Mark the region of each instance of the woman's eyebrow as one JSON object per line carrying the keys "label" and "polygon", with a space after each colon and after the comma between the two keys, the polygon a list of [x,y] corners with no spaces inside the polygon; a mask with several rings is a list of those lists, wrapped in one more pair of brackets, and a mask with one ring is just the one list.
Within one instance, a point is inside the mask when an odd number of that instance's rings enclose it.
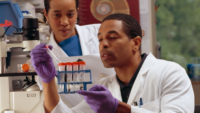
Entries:
{"label": "woman's eyebrow", "polygon": [[62,12],[59,10],[55,10],[52,12]]}
{"label": "woman's eyebrow", "polygon": [[76,10],[70,10],[67,12],[74,12]]}

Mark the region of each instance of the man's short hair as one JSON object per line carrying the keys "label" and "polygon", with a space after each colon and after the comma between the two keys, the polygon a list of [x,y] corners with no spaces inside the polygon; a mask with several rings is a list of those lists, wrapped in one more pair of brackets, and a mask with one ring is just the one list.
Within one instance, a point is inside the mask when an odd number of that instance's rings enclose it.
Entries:
{"label": "man's short hair", "polygon": [[129,15],[121,13],[114,13],[116,14],[112,14],[103,19],[102,23],[107,20],[118,20],[122,21],[123,25],[123,29],[127,36],[131,39],[137,37],[135,36],[140,36],[142,39],[142,31],[139,23],[136,19]]}

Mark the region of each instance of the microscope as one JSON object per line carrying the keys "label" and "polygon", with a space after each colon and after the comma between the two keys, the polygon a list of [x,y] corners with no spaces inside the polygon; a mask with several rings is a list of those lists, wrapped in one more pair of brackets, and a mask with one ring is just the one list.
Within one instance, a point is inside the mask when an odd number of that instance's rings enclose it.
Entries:
{"label": "microscope", "polygon": [[[19,72],[11,73],[7,72],[7,71],[10,64],[11,53],[10,55],[8,49],[19,47],[17,48],[22,48],[24,52],[30,52],[36,45],[40,44],[39,34],[38,27],[38,19],[34,18],[25,18],[24,17],[23,22],[22,32],[15,33],[11,33],[14,35],[12,36],[21,37],[23,40],[15,42],[7,42],[5,32],[6,32],[3,27],[8,27],[12,26],[12,22],[6,21],[5,20],[5,24],[0,24],[0,26],[4,26],[0,28],[0,79],[0,113],[7,113],[9,110],[9,113],[41,113],[42,111],[42,101],[41,96],[42,96],[41,92],[39,88],[34,80],[34,75],[38,75],[34,72],[27,72],[17,73]],[[18,76],[32,76],[33,80],[31,84],[29,80],[23,87],[24,91],[14,91],[13,92],[10,78],[15,77]]]}

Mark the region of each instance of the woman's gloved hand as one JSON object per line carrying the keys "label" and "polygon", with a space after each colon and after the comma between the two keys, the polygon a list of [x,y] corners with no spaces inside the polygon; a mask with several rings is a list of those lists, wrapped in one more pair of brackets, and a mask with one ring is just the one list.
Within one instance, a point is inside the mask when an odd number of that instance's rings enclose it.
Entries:
{"label": "woman's gloved hand", "polygon": [[91,108],[92,109],[96,112],[94,113],[115,113],[116,110],[118,106],[119,102],[116,98],[114,98],[108,89],[104,86],[98,85],[93,86],[89,91],[87,91],[81,90],[76,93],[78,93],[84,96],[85,101],[88,103]]}
{"label": "woman's gloved hand", "polygon": [[[42,81],[46,83],[50,82],[56,75],[56,70],[53,63],[51,56],[47,53],[46,44],[39,44],[41,45],[37,45],[31,52],[31,61],[33,66],[35,70],[38,75],[39,76],[40,76]],[[53,50],[52,49],[53,47],[50,44],[49,49]]]}

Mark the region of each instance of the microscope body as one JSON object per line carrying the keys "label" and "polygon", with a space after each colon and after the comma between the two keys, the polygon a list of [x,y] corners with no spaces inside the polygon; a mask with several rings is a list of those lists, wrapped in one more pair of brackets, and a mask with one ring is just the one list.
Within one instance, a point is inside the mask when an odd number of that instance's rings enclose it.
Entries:
{"label": "microscope body", "polygon": [[[42,106],[43,100],[43,96],[42,91],[36,88],[37,89],[36,91],[33,87],[32,89],[34,90],[18,91],[13,91],[12,86],[13,86],[12,82],[13,78],[17,79],[11,75],[9,75],[8,68],[6,65],[7,52],[11,49],[14,48],[22,48],[25,54],[30,54],[30,52],[36,45],[40,44],[39,33],[38,29],[37,31],[38,25],[38,20],[36,19],[31,18],[27,18],[23,20],[23,33],[13,33],[14,37],[15,35],[19,35],[22,37],[22,41],[12,42],[7,42],[7,39],[5,35],[3,38],[0,38],[0,113],[4,113],[4,111],[13,111],[13,113],[39,113],[43,112]],[[12,73],[12,70],[16,70],[17,66],[16,61],[12,61],[12,54],[11,56],[11,65],[9,69]],[[2,36],[5,31],[3,27],[0,27],[0,37],[2,37]],[[22,61],[27,59],[24,54],[24,58],[21,58],[21,62]],[[2,77],[1,74],[6,74],[9,76],[6,76]],[[33,86],[37,87],[37,84],[33,85]],[[13,71],[16,72],[18,71]]]}

